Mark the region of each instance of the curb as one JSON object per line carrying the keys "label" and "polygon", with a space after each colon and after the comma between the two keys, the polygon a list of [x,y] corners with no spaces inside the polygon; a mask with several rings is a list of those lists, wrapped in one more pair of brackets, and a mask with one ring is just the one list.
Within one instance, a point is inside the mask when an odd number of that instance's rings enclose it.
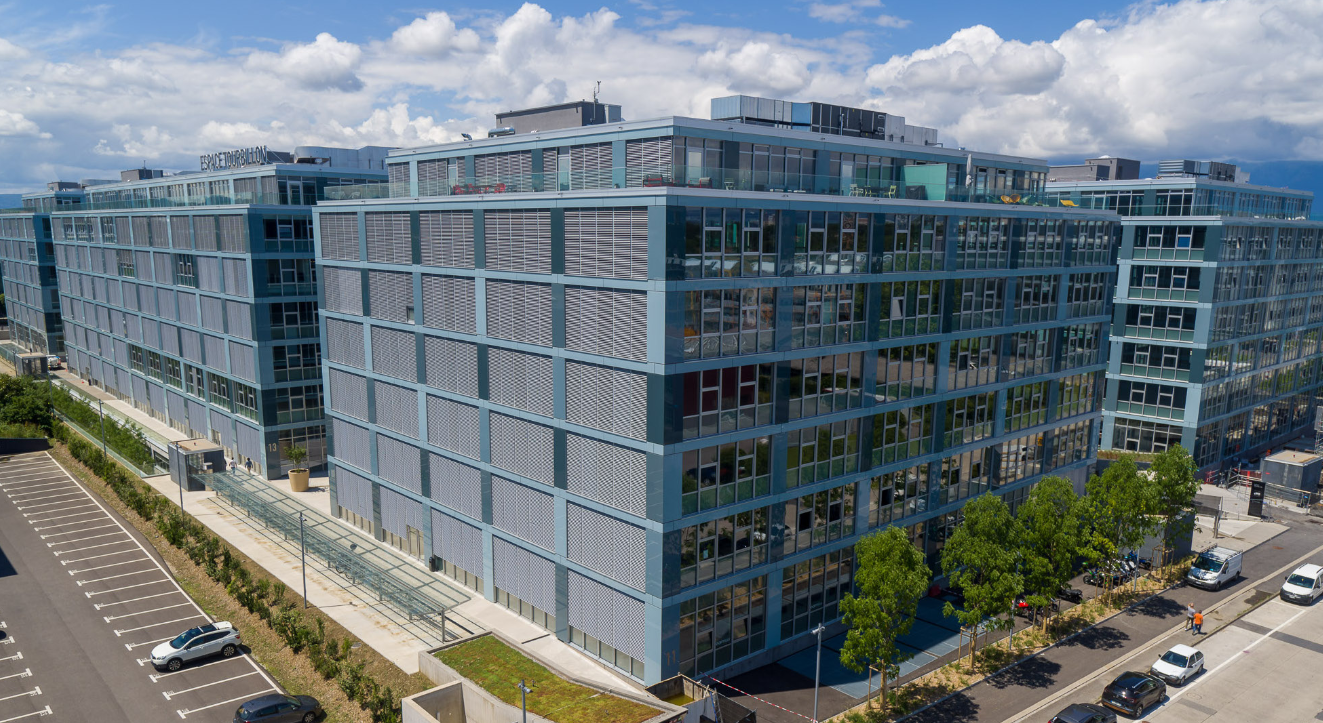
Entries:
{"label": "curb", "polygon": [[[1182,581],[1135,601],[1105,618],[1099,620],[1091,625],[1055,642],[1039,651],[1024,657],[990,674],[981,680],[954,691],[894,720],[893,723],[900,723],[1006,672],[1021,664],[1038,657],[1090,630],[1109,621],[1134,607],[1184,585]],[[1211,635],[1220,631],[1260,605],[1273,598],[1269,597],[1209,633]],[[1234,594],[1209,608],[1208,612],[1215,611],[1235,598]],[[1076,681],[1071,687],[1064,690],[1061,694],[1069,693],[1082,685],[1084,681]],[[1259,543],[1255,547],[1266,543],[1288,531],[1282,530]],[[1175,627],[1153,638],[1154,640],[1175,631]]]}

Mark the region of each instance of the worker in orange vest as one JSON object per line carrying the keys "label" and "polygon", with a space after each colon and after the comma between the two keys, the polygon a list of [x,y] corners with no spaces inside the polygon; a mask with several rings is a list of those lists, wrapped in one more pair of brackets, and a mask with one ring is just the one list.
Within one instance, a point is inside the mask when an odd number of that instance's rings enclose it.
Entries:
{"label": "worker in orange vest", "polygon": [[1194,614],[1193,630],[1193,634],[1197,635],[1201,634],[1201,629],[1204,618],[1201,609]]}

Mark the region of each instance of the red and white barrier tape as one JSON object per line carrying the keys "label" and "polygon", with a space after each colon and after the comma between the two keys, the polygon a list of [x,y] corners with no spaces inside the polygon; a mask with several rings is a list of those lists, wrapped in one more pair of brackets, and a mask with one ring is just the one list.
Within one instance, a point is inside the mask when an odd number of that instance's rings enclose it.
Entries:
{"label": "red and white barrier tape", "polygon": [[710,676],[704,676],[709,680],[739,693],[744,696],[751,698],[778,709],[797,716],[813,723],[819,723],[812,718],[786,708],[754,695],[741,690],[725,682]]}

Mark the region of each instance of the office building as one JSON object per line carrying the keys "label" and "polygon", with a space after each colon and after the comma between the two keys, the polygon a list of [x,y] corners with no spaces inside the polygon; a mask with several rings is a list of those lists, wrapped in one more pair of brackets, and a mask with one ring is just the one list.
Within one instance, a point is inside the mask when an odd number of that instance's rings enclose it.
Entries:
{"label": "office building", "polygon": [[130,170],[123,181],[87,186],[82,203],[51,209],[50,216],[70,371],[178,430],[222,444],[229,458],[265,477],[280,477],[292,466],[283,451],[296,444],[309,450],[307,466],[325,464],[325,435],[311,207],[328,187],[385,181],[383,148],[343,149],[299,148],[292,154],[275,153],[263,147],[201,156],[200,171],[165,175],[150,169]]}
{"label": "office building", "polygon": [[1162,162],[1156,179],[1047,184],[1060,203],[1116,211],[1122,218],[1123,233],[1111,336],[1102,439],[1103,448],[1144,453],[1160,452],[1176,442],[1192,452],[1202,473],[1210,473],[1256,457],[1311,427],[1320,392],[1323,316],[1323,222],[1311,221],[1312,193],[1238,183],[1235,165],[1180,160]]}
{"label": "office building", "polygon": [[316,217],[331,450],[332,504],[338,515],[641,681],[749,669],[808,644],[813,626],[838,620],[840,597],[852,584],[853,546],[861,535],[887,525],[901,525],[935,563],[964,503],[989,490],[1015,503],[1046,473],[1082,481],[1093,463],[1119,225],[1113,212],[1046,206],[1042,161],[744,123],[669,117],[481,139],[391,153],[387,197],[341,188],[363,200],[318,203]]}
{"label": "office building", "polygon": [[[50,191],[46,193],[24,195],[24,207],[0,212],[0,262],[11,346],[5,348],[0,354],[12,363],[14,353],[40,353],[60,355],[64,353],[63,333],[49,213],[35,209],[56,205],[58,192]],[[82,194],[59,192],[59,200],[70,204]]]}
{"label": "office building", "polygon": [[736,122],[810,132],[866,138],[921,145],[938,145],[938,130],[931,128],[906,124],[904,117],[872,110],[815,102],[799,102],[738,95],[711,99],[711,120]]}

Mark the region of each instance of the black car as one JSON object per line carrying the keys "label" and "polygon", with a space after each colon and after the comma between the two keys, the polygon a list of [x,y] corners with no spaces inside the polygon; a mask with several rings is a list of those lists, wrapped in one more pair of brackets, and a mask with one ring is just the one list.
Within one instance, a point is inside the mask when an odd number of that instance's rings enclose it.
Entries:
{"label": "black car", "polygon": [[1057,714],[1049,723],[1116,723],[1116,714],[1102,706],[1091,704],[1072,704]]}
{"label": "black car", "polygon": [[317,700],[309,696],[291,696],[280,694],[269,694],[243,703],[236,711],[233,723],[311,723],[321,717],[323,710]]}
{"label": "black car", "polygon": [[1131,716],[1140,717],[1147,708],[1163,700],[1166,694],[1166,684],[1150,674],[1133,671],[1128,671],[1123,673],[1104,689],[1101,701],[1103,705]]}

